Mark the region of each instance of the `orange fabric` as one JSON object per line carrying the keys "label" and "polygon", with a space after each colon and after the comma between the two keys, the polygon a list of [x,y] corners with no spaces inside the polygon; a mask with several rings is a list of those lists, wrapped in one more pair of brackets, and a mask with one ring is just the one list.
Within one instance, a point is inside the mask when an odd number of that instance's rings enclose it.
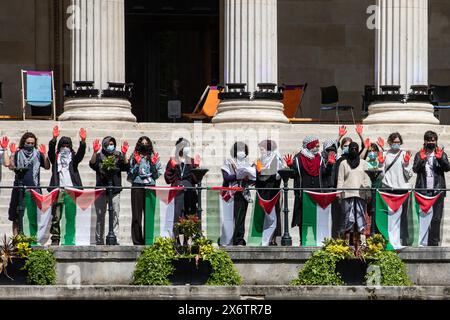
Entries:
{"label": "orange fabric", "polygon": [[300,105],[302,97],[304,91],[303,87],[298,86],[292,89],[285,89],[283,92],[283,100],[282,100],[284,107],[284,114],[285,114],[287,118],[295,118],[295,116],[297,112],[297,110]]}
{"label": "orange fabric", "polygon": [[217,110],[218,104],[219,106],[220,101],[218,97],[219,91],[216,87],[210,87],[206,100],[204,104],[201,112],[205,115],[209,117],[213,117],[215,114]]}

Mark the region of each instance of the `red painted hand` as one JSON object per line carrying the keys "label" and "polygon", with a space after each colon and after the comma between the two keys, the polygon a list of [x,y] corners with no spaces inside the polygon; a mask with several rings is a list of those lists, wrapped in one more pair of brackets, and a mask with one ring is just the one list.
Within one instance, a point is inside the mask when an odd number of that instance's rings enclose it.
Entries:
{"label": "red painted hand", "polygon": [[1,143],[0,144],[3,150],[6,150],[8,148],[9,140],[7,136],[6,136],[1,139]]}
{"label": "red painted hand", "polygon": [[343,125],[339,127],[339,137],[342,137],[346,135],[347,133],[346,126]]}
{"label": "red painted hand", "polygon": [[356,131],[359,136],[362,136],[363,130],[363,125],[357,125],[356,127]]}
{"label": "red painted hand", "polygon": [[291,154],[288,154],[284,156],[284,160],[286,164],[289,168],[292,168],[293,164],[293,158]]}
{"label": "red painted hand", "polygon": [[403,159],[404,159],[404,163],[407,164],[408,164],[411,158],[411,152],[409,151],[407,151]]}
{"label": "red painted hand", "polygon": [[438,147],[437,147],[435,151],[435,155],[437,159],[442,159],[443,153],[444,152],[442,148]]}
{"label": "red painted hand", "polygon": [[86,139],[86,130],[84,128],[80,128],[79,133],[79,135],[82,141],[85,141]]}
{"label": "red painted hand", "polygon": [[370,148],[371,143],[369,138],[367,138],[364,143],[365,148],[368,149]]}
{"label": "red painted hand", "polygon": [[385,143],[383,138],[379,137],[378,137],[377,141],[378,145],[382,148],[384,148]]}
{"label": "red painted hand", "polygon": [[54,126],[52,134],[53,134],[53,138],[54,138],[56,139],[59,135],[60,133],[59,128],[58,126]]}
{"label": "red painted hand", "polygon": [[129,145],[127,141],[125,140],[122,145],[121,150],[122,154],[125,155],[126,155],[127,152],[129,148]]}
{"label": "red painted hand", "polygon": [[100,149],[100,143],[99,139],[95,139],[93,143],[93,149],[94,153],[97,153]]}
{"label": "red painted hand", "polygon": [[11,143],[9,147],[10,147],[11,154],[12,153],[16,153],[17,149],[17,147],[15,143]]}
{"label": "red painted hand", "polygon": [[328,164],[335,164],[336,162],[336,156],[335,152],[331,151],[328,156]]}
{"label": "red painted hand", "polygon": [[151,161],[154,166],[159,160],[159,155],[156,151],[151,158]]}
{"label": "red painted hand", "polygon": [[46,154],[46,146],[43,144],[42,143],[39,147],[39,149],[38,149],[41,154],[44,155]]}
{"label": "red painted hand", "polygon": [[421,159],[424,160],[428,157],[427,156],[424,148],[421,149],[419,154]]}
{"label": "red painted hand", "polygon": [[134,159],[137,164],[140,164],[141,160],[141,157],[138,152],[134,152]]}
{"label": "red painted hand", "polygon": [[382,152],[379,152],[378,155],[378,161],[381,165],[382,164],[385,162],[385,159]]}

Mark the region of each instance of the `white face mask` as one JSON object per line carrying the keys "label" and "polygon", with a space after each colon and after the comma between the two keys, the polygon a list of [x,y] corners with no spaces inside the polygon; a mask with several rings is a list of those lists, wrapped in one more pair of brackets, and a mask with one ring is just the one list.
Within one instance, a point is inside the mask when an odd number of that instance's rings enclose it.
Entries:
{"label": "white face mask", "polygon": [[311,153],[314,155],[317,155],[319,153],[320,149],[319,147],[314,147],[316,148],[311,149]]}
{"label": "white face mask", "polygon": [[238,151],[236,155],[238,160],[241,160],[245,158],[246,156],[245,152],[243,151]]}
{"label": "white face mask", "polygon": [[189,158],[191,157],[190,148],[191,147],[184,147],[183,150],[183,157],[185,158]]}
{"label": "white face mask", "polygon": [[60,154],[66,154],[70,153],[70,148],[66,147],[62,147],[60,150]]}

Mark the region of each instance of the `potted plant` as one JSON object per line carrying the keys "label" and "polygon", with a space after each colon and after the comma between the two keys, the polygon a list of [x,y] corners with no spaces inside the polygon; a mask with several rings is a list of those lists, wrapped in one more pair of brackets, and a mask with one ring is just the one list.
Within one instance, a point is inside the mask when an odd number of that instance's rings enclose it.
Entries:
{"label": "potted plant", "polygon": [[117,166],[117,160],[116,156],[112,155],[106,157],[105,158],[102,162],[101,167],[101,168],[105,173],[108,177],[111,177],[115,174],[120,170]]}
{"label": "potted plant", "polygon": [[27,259],[32,250],[30,245],[37,240],[33,237],[27,237],[23,235],[18,235],[8,239],[5,234],[0,245],[0,285],[9,285],[26,284],[27,276],[27,272],[24,267]]}

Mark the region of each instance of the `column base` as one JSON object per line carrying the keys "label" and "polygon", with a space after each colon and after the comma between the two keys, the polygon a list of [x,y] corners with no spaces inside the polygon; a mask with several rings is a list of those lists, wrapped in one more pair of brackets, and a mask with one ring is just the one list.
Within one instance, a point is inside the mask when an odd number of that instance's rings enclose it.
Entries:
{"label": "column base", "polygon": [[374,103],[369,106],[369,116],[363,120],[363,124],[400,124],[404,123],[409,124],[426,124],[439,125],[439,120],[434,115],[434,106],[428,103],[412,102],[408,103],[388,102],[384,102],[382,103]]}
{"label": "column base", "polygon": [[63,121],[119,121],[136,122],[137,120],[131,111],[131,105],[129,101],[125,99],[103,98],[78,98],[76,99],[69,99],[64,102],[64,112],[59,116],[58,120]]}
{"label": "column base", "polygon": [[215,123],[244,122],[266,122],[289,123],[288,118],[283,114],[284,107],[281,102],[266,100],[233,100],[231,101],[224,101],[219,104],[216,115],[213,117],[212,122]]}

